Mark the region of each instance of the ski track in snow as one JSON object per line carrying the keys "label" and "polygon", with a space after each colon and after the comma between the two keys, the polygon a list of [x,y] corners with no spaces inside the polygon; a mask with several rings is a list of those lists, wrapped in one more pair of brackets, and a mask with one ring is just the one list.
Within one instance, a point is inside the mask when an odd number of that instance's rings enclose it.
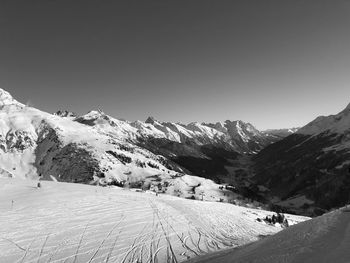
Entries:
{"label": "ski track in snow", "polygon": [[[190,258],[221,249],[242,245],[259,239],[260,236],[274,234],[282,228],[257,222],[255,218],[266,216],[269,212],[240,207],[228,204],[194,201],[163,195],[155,196],[150,194],[133,192],[117,188],[106,188],[83,185],[42,181],[42,188],[37,189],[34,181],[14,179],[0,179],[0,263],[27,262],[57,262],[67,263],[88,262],[180,262]],[[289,217],[296,222],[305,221],[305,217]]]}
{"label": "ski track in snow", "polygon": [[198,262],[205,263],[227,263],[231,262],[240,263],[262,263],[266,262],[271,263],[277,263],[281,262],[290,263],[328,263],[332,262],[343,263],[350,263],[350,207],[334,211],[324,215],[291,227],[277,234],[252,244],[249,244],[240,248],[221,251],[193,259],[188,261],[188,263],[194,263]]}

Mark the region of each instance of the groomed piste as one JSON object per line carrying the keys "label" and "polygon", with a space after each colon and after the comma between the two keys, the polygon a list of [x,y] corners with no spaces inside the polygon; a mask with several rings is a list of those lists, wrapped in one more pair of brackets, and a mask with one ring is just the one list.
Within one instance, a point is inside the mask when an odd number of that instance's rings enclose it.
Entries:
{"label": "groomed piste", "polygon": [[[273,213],[224,203],[189,200],[166,195],[155,195],[143,192],[135,192],[116,187],[110,188],[50,181],[43,181],[38,189],[36,181],[11,178],[1,178],[0,183],[0,262],[67,262],[180,262],[216,251],[241,246],[282,230],[281,226],[258,222],[256,218],[263,218]],[[286,215],[290,224],[305,221],[306,217]]]}

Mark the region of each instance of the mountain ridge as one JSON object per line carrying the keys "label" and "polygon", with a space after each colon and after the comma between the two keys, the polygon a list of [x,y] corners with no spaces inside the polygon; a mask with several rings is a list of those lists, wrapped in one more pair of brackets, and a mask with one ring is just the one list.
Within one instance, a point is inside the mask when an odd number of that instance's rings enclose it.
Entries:
{"label": "mountain ridge", "polygon": [[261,149],[264,143],[268,144],[267,136],[261,133],[252,126],[239,121],[235,122],[227,121],[221,127],[226,133],[197,122],[186,124],[163,122],[152,120],[153,124],[139,121],[131,122],[111,117],[100,110],[91,111],[84,115],[78,116],[68,111],[64,110],[51,114],[20,103],[13,98],[8,92],[0,90],[0,169],[0,176],[49,180],[90,184],[114,185],[147,189],[161,185],[164,192],[170,194],[190,198],[201,198],[199,193],[206,191],[208,200],[217,200],[221,199],[226,202],[242,202],[234,199],[241,194],[219,188],[218,182],[225,182],[230,173],[227,167],[241,154],[237,151],[251,153]]}
{"label": "mountain ridge", "polygon": [[86,114],[76,117],[74,120],[87,125],[107,128],[106,125],[108,124],[113,127],[118,127],[122,132],[118,134],[129,140],[134,140],[138,137],[145,138],[143,137],[161,138],[166,139],[180,143],[184,143],[190,141],[203,145],[208,144],[219,144],[226,143],[226,147],[242,153],[255,153],[270,143],[279,139],[275,136],[267,132],[262,132],[256,129],[252,124],[244,122],[240,120],[234,121],[226,120],[224,123],[218,122],[214,124],[210,123],[206,123],[192,122],[188,124],[167,122],[160,121],[153,117],[148,117],[145,122],[139,121],[128,121],[112,117],[102,112],[96,111],[91,111]]}
{"label": "mountain ridge", "polygon": [[300,129],[295,133],[267,147],[257,154],[254,159],[255,163],[255,178],[256,182],[263,185],[269,189],[272,196],[278,197],[272,204],[291,212],[312,215],[316,215],[321,214],[333,208],[340,207],[350,202],[350,109],[349,104],[345,109],[335,115],[323,116],[318,117]]}

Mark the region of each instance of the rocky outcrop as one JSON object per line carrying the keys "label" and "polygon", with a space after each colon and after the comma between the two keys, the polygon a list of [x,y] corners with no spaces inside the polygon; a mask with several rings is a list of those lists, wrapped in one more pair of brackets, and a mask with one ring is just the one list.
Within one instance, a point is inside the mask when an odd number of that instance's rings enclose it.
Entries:
{"label": "rocky outcrop", "polygon": [[59,110],[55,113],[54,114],[54,115],[62,117],[71,118],[73,118],[77,117],[77,114],[74,112],[69,111],[65,110]]}

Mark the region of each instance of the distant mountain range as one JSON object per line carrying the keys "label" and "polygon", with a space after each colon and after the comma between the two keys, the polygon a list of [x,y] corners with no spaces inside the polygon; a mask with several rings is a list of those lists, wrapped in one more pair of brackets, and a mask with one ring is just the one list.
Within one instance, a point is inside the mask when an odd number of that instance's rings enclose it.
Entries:
{"label": "distant mountain range", "polygon": [[[277,136],[274,130],[267,132],[262,132],[258,130],[251,124],[240,121],[232,121],[218,122],[214,124],[210,123],[201,123],[195,122],[188,124],[165,122],[159,121],[152,117],[147,118],[146,122],[138,121],[130,122],[125,120],[117,119],[110,116],[99,110],[100,111],[91,111],[85,115],[77,117],[68,117],[72,120],[86,125],[92,127],[99,132],[126,142],[134,144],[155,154],[163,156],[176,166],[180,166],[181,171],[191,174],[211,179],[218,183],[231,181],[224,178],[231,176],[227,168],[231,165],[232,160],[236,160],[238,155],[245,154],[254,154],[270,144],[279,140],[287,134],[292,133],[292,130],[286,131],[283,136],[280,129]],[[67,116],[66,112],[63,116]]]}
{"label": "distant mountain range", "polygon": [[[147,118],[146,122],[138,121],[130,122],[125,120],[117,119],[110,116],[101,111],[91,111],[85,115],[73,118],[74,121],[93,127],[98,130],[111,134],[117,135],[121,139],[132,142],[143,141],[149,139],[164,139],[173,142],[184,144],[207,145],[213,145],[241,153],[255,153],[259,151],[267,145],[294,132],[291,130],[270,130],[267,132],[262,132],[256,129],[252,124],[239,121],[232,121],[218,122],[214,124],[210,123],[203,123],[193,122],[189,124],[185,124],[159,121],[152,117]],[[64,111],[64,116],[75,116]]]}
{"label": "distant mountain range", "polygon": [[[192,176],[196,182],[189,189],[208,182],[213,189],[224,183],[232,185],[237,194],[271,204],[276,208],[309,215],[320,214],[332,208],[342,206],[350,201],[350,105],[338,114],[325,117],[319,117],[302,128],[283,129],[259,131],[251,124],[238,120],[213,123],[195,123],[185,124],[159,121],[150,116],[146,121],[129,121],[111,117],[99,109],[80,116],[65,110],[50,114],[25,105],[17,101],[7,92],[0,89],[0,176],[39,178],[70,182],[128,185],[134,187],[147,187],[156,182],[171,184],[184,183],[183,176]],[[167,193],[188,196],[173,192],[174,188]]]}
{"label": "distant mountain range", "polygon": [[[8,177],[37,178],[70,182],[111,184],[122,185],[126,184],[141,188],[153,181],[162,182],[176,180],[187,174],[192,176],[196,175],[213,180],[218,183],[222,182],[222,177],[230,174],[225,167],[231,165],[230,161],[235,160],[240,155],[246,153],[252,154],[257,152],[269,144],[281,138],[269,133],[257,131],[251,124],[240,121],[229,121],[213,124],[197,123],[183,124],[158,121],[151,117],[144,122],[139,121],[131,122],[111,117],[100,110],[90,112],[83,116],[79,116],[66,110],[51,114],[27,106],[17,101],[6,91],[0,89],[0,175]],[[199,185],[204,182],[202,178],[196,177]]]}

